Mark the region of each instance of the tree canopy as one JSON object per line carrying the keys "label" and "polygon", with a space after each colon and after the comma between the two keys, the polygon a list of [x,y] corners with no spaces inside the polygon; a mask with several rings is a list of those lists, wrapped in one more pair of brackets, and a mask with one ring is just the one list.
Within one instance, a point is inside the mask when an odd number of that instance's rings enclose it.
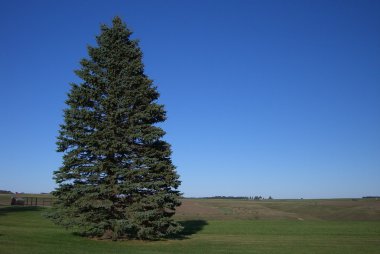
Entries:
{"label": "tree canopy", "polygon": [[57,144],[59,152],[63,152],[63,165],[53,174],[58,186],[53,194],[57,199],[50,216],[56,224],[74,228],[84,235],[116,239],[121,238],[155,239],[179,232],[182,227],[171,218],[180,204],[179,177],[171,160],[171,149],[169,144],[162,139],[166,132],[156,124],[165,121],[166,115],[163,105],[157,103],[159,94],[152,81],[144,73],[144,66],[142,62],[142,53],[137,40],[131,39],[131,32],[119,17],[114,17],[112,26],[102,25],[100,35],[96,37],[97,46],[88,46],[88,57],[80,61],[81,68],[75,71],[81,82],[72,84],[66,103],[68,107],[64,111],[64,122],[60,127]]}

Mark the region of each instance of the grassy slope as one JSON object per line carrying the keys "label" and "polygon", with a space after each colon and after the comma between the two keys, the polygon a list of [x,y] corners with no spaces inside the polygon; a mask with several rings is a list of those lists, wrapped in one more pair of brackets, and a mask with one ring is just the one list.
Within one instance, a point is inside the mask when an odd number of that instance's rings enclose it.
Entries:
{"label": "grassy slope", "polygon": [[208,220],[213,219],[225,220],[232,219],[260,219],[303,220],[369,220],[380,221],[380,200],[357,200],[345,199],[337,200],[333,199],[327,200],[271,200],[261,201],[239,200],[207,199],[186,199],[178,210],[177,216],[182,219],[191,219],[195,218]]}
{"label": "grassy slope", "polygon": [[[196,206],[197,202],[201,202],[204,208],[210,207],[212,212],[219,211],[223,216],[225,211],[232,216],[225,220],[217,220],[219,215],[212,219],[206,210],[206,215],[210,217],[207,222],[198,218],[197,210],[182,215],[183,219],[187,218],[187,239],[150,242],[129,241],[120,242],[97,241],[79,237],[54,225],[40,215],[45,209],[32,207],[0,207],[0,253],[4,254],[11,253],[89,253],[93,254],[100,253],[233,253],[345,253],[379,253],[380,247],[380,220],[371,217],[372,221],[355,221],[345,218],[341,220],[319,220],[276,219],[254,220],[247,219],[243,220],[235,218],[239,212],[243,214],[250,210],[245,206],[267,205],[279,207],[269,209],[280,210],[274,216],[281,214],[282,210],[301,211],[304,216],[312,208],[307,208],[309,204],[315,209],[319,204],[310,203],[277,203],[273,202],[265,204],[247,203],[241,203],[241,201],[196,200],[186,204]],[[332,213],[327,212],[322,207],[317,214],[327,216]],[[327,204],[334,211],[342,204]],[[359,209],[366,217],[368,213]],[[344,207],[352,207],[344,202]],[[322,203],[318,206],[323,207],[327,205]],[[301,215],[296,213],[296,217]]]}

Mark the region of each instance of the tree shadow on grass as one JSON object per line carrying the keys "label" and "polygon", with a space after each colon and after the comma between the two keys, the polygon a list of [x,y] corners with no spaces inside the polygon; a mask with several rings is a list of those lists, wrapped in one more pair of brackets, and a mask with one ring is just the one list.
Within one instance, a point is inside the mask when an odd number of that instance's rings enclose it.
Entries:
{"label": "tree shadow on grass", "polygon": [[[183,228],[183,229],[180,233],[170,235],[160,239],[146,240],[144,241],[151,241],[170,240],[182,240],[189,239],[190,236],[199,232],[204,228],[204,226],[208,225],[207,221],[203,220],[188,220],[184,221],[178,221]],[[86,236],[91,238],[91,236],[85,234],[80,232],[74,231],[70,233],[76,236],[86,237]],[[111,238],[100,238],[94,237],[94,239],[110,240],[109,239]],[[130,238],[130,240],[138,240],[138,238]],[[125,240],[127,239],[126,237]]]}
{"label": "tree shadow on grass", "polygon": [[[183,228],[183,229],[180,233],[170,235],[163,238],[158,239],[144,240],[142,241],[147,241],[178,240],[182,240],[189,239],[190,236],[199,232],[204,228],[204,226],[208,225],[207,221],[203,220],[187,220],[185,221],[178,221]],[[75,231],[72,231],[71,234],[82,237],[88,237],[92,239],[105,240],[110,240],[110,237],[103,238],[101,237],[92,237],[83,233]],[[140,240],[137,238],[129,238],[131,240]],[[128,240],[128,238],[127,238],[122,238],[118,240]]]}
{"label": "tree shadow on grass", "polygon": [[207,221],[203,220],[188,220],[184,221],[179,221],[179,223],[183,226],[183,230],[180,232],[174,235],[169,236],[168,239],[182,240],[187,239],[192,235],[197,233],[201,231],[206,225],[208,225]]}
{"label": "tree shadow on grass", "polygon": [[45,209],[46,208],[35,206],[7,206],[3,207],[0,207],[0,216],[3,216],[8,214],[9,213],[19,212],[36,211],[44,211]]}

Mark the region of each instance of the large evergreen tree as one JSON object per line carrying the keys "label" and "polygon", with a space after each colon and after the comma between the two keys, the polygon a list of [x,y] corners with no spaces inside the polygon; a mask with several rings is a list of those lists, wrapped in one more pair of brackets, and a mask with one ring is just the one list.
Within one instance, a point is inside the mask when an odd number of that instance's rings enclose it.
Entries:
{"label": "large evergreen tree", "polygon": [[82,81],[78,84],[73,84],[66,103],[68,107],[64,112],[64,123],[61,127],[57,143],[59,152],[64,152],[62,167],[53,173],[58,186],[53,195],[57,198],[51,216],[54,222],[60,225],[75,228],[84,235],[102,237],[121,238],[156,239],[181,231],[181,226],[172,219],[176,207],[180,205],[178,188],[180,181],[170,158],[171,152],[169,144],[161,139],[166,132],[154,124],[165,121],[166,113],[163,106],[157,103],[159,94],[152,82],[144,73],[142,54],[137,41],[130,38],[131,32],[119,17],[115,17],[111,27],[102,24],[100,35],[96,37],[97,47],[88,47],[89,58],[80,60],[81,68],[75,72]]}

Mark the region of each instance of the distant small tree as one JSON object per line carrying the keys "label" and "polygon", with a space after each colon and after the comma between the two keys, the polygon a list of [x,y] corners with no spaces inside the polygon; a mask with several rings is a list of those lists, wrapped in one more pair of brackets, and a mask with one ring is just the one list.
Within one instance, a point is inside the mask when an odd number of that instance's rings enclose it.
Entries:
{"label": "distant small tree", "polygon": [[53,173],[58,187],[53,193],[57,200],[50,216],[56,224],[77,229],[84,235],[117,239],[122,238],[155,239],[179,232],[182,227],[171,218],[180,204],[180,194],[177,189],[180,184],[179,178],[172,163],[170,145],[162,139],[165,132],[155,124],[166,120],[166,113],[163,106],[156,102],[160,95],[152,82],[144,73],[144,66],[142,62],[142,54],[137,41],[130,39],[131,32],[119,17],[115,17],[111,28],[105,25],[101,26],[101,33],[97,38],[97,47],[88,47],[89,58],[81,61],[81,68],[75,72],[83,82],[72,85],[66,102],[68,107],[64,112],[64,123],[61,127],[57,143],[59,152],[64,152],[62,167]]}
{"label": "distant small tree", "polygon": [[272,196],[269,196],[268,199],[271,200],[273,199]]}
{"label": "distant small tree", "polygon": [[0,194],[13,194],[13,192],[6,190],[0,190]]}

